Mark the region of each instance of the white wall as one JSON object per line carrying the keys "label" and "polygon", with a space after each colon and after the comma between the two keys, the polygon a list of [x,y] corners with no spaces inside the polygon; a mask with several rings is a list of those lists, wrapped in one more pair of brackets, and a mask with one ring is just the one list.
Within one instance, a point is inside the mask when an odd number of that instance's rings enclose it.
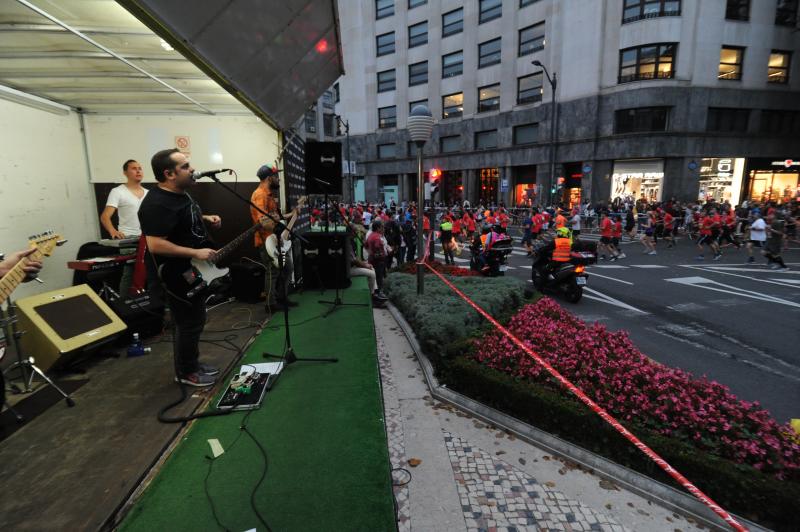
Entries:
{"label": "white wall", "polygon": [[41,277],[47,284],[25,283],[13,295],[18,298],[71,285],[73,272],[67,268],[66,261],[74,259],[80,244],[98,238],[97,219],[93,190],[87,175],[78,117],[74,112],[64,117],[0,99],[0,212],[0,250],[9,253],[26,247],[29,235],[52,229],[70,241],[57,249],[47,258]]}
{"label": "white wall", "polygon": [[[257,181],[256,171],[262,164],[273,163],[279,153],[277,132],[255,116],[116,116],[88,115],[86,119],[91,163],[92,181],[98,183],[123,182],[122,165],[127,159],[136,159],[142,164],[146,182],[155,183],[150,164],[151,156],[159,150],[176,147],[176,136],[189,136],[190,162],[198,171],[222,168],[232,168],[238,173],[240,181]],[[233,181],[234,177],[226,173],[219,176],[225,181]]]}

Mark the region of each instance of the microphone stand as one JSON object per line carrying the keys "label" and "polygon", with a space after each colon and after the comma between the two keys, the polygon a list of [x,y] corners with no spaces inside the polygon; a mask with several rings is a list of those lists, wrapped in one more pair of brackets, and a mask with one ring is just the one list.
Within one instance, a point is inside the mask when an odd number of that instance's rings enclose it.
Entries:
{"label": "microphone stand", "polygon": [[281,358],[282,367],[298,361],[317,362],[338,362],[338,358],[306,358],[297,357],[291,343],[289,319],[289,310],[287,302],[288,296],[287,292],[288,282],[285,275],[282,251],[281,234],[283,230],[287,230],[291,240],[295,238],[308,244],[308,240],[296,233],[293,228],[284,227],[279,229],[279,225],[284,225],[280,217],[276,219],[271,213],[266,212],[223,182],[215,175],[208,175],[211,179],[232,194],[271,220],[275,223],[276,237],[278,241],[278,281],[281,285],[284,299],[283,307],[285,332],[285,345],[283,353],[279,355],[266,352],[262,353],[264,358]]}

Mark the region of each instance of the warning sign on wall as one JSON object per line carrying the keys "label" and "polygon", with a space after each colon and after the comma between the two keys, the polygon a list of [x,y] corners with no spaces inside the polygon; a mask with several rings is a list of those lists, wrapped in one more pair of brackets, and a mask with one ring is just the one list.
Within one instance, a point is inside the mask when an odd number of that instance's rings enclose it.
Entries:
{"label": "warning sign on wall", "polygon": [[186,155],[190,155],[191,150],[190,143],[190,136],[175,136],[175,147],[182,153]]}

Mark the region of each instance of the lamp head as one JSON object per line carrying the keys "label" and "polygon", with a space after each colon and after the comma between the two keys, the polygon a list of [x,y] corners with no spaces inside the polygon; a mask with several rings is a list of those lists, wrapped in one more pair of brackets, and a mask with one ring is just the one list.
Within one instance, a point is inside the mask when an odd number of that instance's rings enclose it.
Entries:
{"label": "lamp head", "polygon": [[408,129],[411,140],[415,142],[421,146],[431,138],[434,120],[430,111],[426,105],[418,105],[413,108],[408,119]]}
{"label": "lamp head", "polygon": [[543,66],[541,62],[539,60],[535,60],[531,62],[535,66],[541,67]]}

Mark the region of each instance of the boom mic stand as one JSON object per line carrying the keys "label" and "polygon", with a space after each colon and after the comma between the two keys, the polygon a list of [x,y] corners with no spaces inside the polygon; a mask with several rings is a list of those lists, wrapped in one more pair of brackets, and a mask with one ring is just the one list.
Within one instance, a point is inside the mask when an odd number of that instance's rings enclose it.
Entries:
{"label": "boom mic stand", "polygon": [[[283,307],[285,332],[285,343],[284,352],[280,355],[263,352],[263,358],[280,358],[283,365],[289,365],[297,361],[314,362],[338,362],[338,358],[315,358],[297,357],[292,346],[291,341],[289,318],[289,311],[287,301],[287,292],[288,282],[284,270],[284,263],[282,254],[280,250],[282,249],[281,234],[284,229],[283,227],[275,234],[278,241],[277,245],[278,253],[279,277],[278,281],[281,285],[283,293],[284,301]],[[279,217],[277,220],[272,214],[266,212],[233,189],[222,182],[217,176],[212,174],[208,176],[215,182],[242,201],[252,207],[275,223],[275,230],[279,229],[279,225],[283,226],[283,224]],[[309,242],[293,230],[284,226],[285,228],[289,233],[290,239],[295,238],[303,242]]]}

